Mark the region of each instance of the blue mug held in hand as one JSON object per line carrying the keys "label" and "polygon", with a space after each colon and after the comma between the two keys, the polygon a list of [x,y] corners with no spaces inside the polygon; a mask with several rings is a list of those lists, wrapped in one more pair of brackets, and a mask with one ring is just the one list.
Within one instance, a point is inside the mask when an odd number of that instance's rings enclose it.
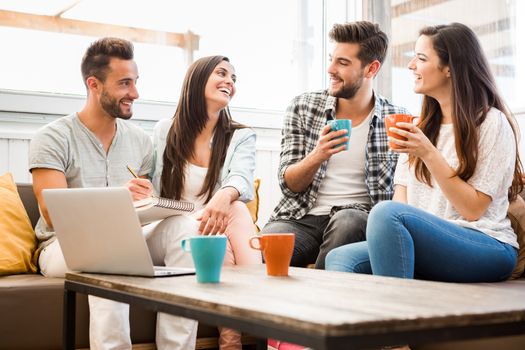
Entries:
{"label": "blue mug held in hand", "polygon": [[334,120],[328,120],[326,124],[331,126],[331,131],[336,131],[345,129],[348,130],[348,134],[336,138],[334,139],[338,139],[344,137],[348,137],[348,140],[346,142],[333,147],[334,148],[340,147],[341,145],[345,145],[345,150],[349,150],[349,143],[352,127],[352,121],[348,119],[336,119]]}
{"label": "blue mug held in hand", "polygon": [[208,236],[203,235],[184,238],[181,242],[182,249],[187,252],[191,252],[196,272],[197,283],[216,283],[220,282],[220,276],[225,254],[227,241],[227,237],[223,235],[214,235]]}

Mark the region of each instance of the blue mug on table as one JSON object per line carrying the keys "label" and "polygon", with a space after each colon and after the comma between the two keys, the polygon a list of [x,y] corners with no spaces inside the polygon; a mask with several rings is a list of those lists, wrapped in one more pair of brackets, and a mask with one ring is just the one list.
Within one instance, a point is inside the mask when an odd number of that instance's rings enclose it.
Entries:
{"label": "blue mug on table", "polygon": [[336,131],[345,129],[348,130],[348,134],[336,138],[336,139],[344,137],[348,137],[348,140],[344,143],[338,145],[333,148],[336,148],[345,145],[345,150],[349,150],[349,143],[352,127],[352,121],[349,119],[336,119],[334,120],[328,120],[326,124],[331,126],[331,131]]}
{"label": "blue mug on table", "polygon": [[191,252],[196,272],[197,283],[216,283],[220,282],[220,276],[225,254],[227,242],[227,237],[223,235],[201,235],[184,238],[181,242],[182,249],[187,252]]}

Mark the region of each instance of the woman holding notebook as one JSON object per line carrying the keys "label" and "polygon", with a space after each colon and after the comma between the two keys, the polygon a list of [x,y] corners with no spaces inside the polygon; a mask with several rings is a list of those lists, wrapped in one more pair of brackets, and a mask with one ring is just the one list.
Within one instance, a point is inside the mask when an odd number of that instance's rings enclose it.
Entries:
{"label": "woman holding notebook", "polygon": [[[255,163],[255,144],[256,136],[253,130],[233,121],[227,106],[235,93],[235,72],[227,57],[221,56],[212,56],[199,59],[191,65],[186,74],[174,118],[160,121],[156,126],[154,132],[154,168],[151,176],[154,187],[160,196],[194,203],[196,208],[192,215],[171,217],[166,219],[155,228],[155,232],[162,230],[173,232],[172,239],[180,239],[182,231],[183,236],[224,234],[229,238],[224,265],[261,264],[261,254],[248,246],[248,238],[255,233],[254,225],[245,203],[254,197],[253,186]],[[220,349],[241,349],[240,334],[233,330],[221,328]],[[165,264],[180,266],[191,262],[191,255],[182,253],[166,252]],[[148,244],[164,244],[160,241],[156,243],[149,237]],[[167,234],[158,237],[171,237]]]}

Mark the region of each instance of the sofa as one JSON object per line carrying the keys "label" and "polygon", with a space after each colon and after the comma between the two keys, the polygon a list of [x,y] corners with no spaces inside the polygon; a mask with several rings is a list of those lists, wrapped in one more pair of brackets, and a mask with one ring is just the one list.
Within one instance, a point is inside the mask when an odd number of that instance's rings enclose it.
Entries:
{"label": "sofa", "polygon": [[[0,349],[12,350],[19,349],[62,349],[63,278],[46,278],[36,272],[32,274],[19,274],[0,277]],[[130,318],[131,336],[133,344],[153,344],[155,339],[156,317],[154,312],[132,307],[130,311]],[[76,329],[76,348],[89,348],[88,330],[89,314],[87,296],[79,294],[77,298]],[[18,184],[17,188],[27,213],[34,228],[39,216],[38,206],[30,184]],[[198,332],[198,348],[215,348],[217,343],[217,328],[200,324]],[[147,345],[140,348],[147,349]]]}

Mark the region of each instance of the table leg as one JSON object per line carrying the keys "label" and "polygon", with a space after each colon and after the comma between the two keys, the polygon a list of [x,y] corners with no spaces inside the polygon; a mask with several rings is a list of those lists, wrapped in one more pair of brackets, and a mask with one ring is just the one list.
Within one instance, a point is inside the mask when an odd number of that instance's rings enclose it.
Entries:
{"label": "table leg", "polygon": [[259,350],[266,350],[268,349],[267,340],[266,338],[256,338],[256,349]]}
{"label": "table leg", "polygon": [[75,335],[76,329],[75,325],[76,319],[76,292],[64,288],[63,322],[63,349],[68,350],[73,350],[75,347]]}

